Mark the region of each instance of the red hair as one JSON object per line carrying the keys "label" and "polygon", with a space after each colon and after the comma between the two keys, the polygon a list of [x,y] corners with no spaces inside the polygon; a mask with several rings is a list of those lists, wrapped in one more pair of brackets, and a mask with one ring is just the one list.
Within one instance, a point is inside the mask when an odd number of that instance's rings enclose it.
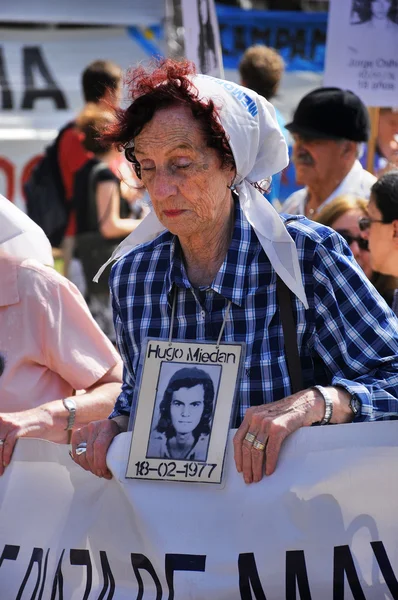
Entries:
{"label": "red hair", "polygon": [[189,106],[193,116],[200,124],[207,142],[208,147],[215,149],[218,153],[223,167],[228,168],[235,167],[235,163],[227,136],[219,121],[216,106],[212,100],[206,101],[200,100],[198,90],[193,86],[189,77],[197,73],[194,64],[188,60],[178,61],[171,59],[159,59],[152,62],[148,68],[140,66],[130,71],[128,75],[129,94],[132,101],[131,105],[126,109],[117,109],[116,114],[116,123],[109,127],[103,137],[108,142],[116,143],[120,148],[124,148],[127,160],[133,163],[137,176],[141,176],[139,164],[135,156],[134,147],[128,146],[152,118],[157,110],[177,105]]}

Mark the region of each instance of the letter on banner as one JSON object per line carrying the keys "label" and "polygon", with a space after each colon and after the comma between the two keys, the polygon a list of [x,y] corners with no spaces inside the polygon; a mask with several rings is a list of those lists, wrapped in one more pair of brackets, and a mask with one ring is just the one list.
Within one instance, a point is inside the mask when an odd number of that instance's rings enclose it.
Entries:
{"label": "letter on banner", "polygon": [[23,592],[29,579],[34,563],[37,563],[38,567],[38,571],[36,584],[33,593],[32,597],[35,598],[38,589],[40,584],[42,567],[43,552],[43,548],[34,548],[32,554],[28,567],[27,571],[20,587],[16,600],[21,600]]}
{"label": "letter on banner", "polygon": [[[46,98],[54,101],[58,110],[68,108],[66,100],[64,95],[57,85],[54,78],[52,76],[49,68],[45,61],[40,48],[38,47],[24,47],[23,52],[23,69],[24,75],[25,91],[22,102],[22,109],[33,109],[33,105],[36,100]],[[35,85],[34,70],[38,70],[40,74],[47,84],[45,88]]]}
{"label": "letter on banner", "polygon": [[115,589],[115,582],[113,574],[110,568],[109,562],[105,551],[100,551],[100,558],[104,583],[102,591],[98,600],[105,598],[105,594],[108,590],[109,586],[109,591],[108,598],[110,599],[114,597]]}
{"label": "letter on banner", "polygon": [[371,542],[372,549],[389,590],[394,598],[398,598],[398,582],[396,578],[390,562],[386,553],[383,542],[379,541],[374,541],[376,542]]}
{"label": "letter on banner", "polygon": [[8,80],[3,52],[3,48],[0,48],[0,75],[1,97],[1,108],[5,110],[12,110],[13,106],[12,91]]}
{"label": "letter on banner", "polygon": [[352,555],[348,545],[334,547],[334,554],[333,590],[333,600],[344,600],[345,596],[344,591],[344,579],[346,575],[352,594],[356,600],[366,600],[355,567]]}
{"label": "letter on banner", "polygon": [[311,600],[311,596],[304,552],[303,550],[298,550],[294,551],[286,551],[286,597],[292,600],[296,600],[296,584],[297,584],[300,596],[300,600]]}
{"label": "letter on banner", "polygon": [[57,567],[55,574],[53,583],[51,596],[51,600],[55,600],[56,596],[56,592],[58,591],[58,596],[59,600],[62,600],[63,596],[63,582],[62,565],[63,557],[65,552],[65,548],[61,554]]}
{"label": "letter on banner", "polygon": [[20,546],[6,544],[4,547],[2,554],[0,558],[0,569],[4,560],[11,560],[15,561],[17,558],[19,553],[20,547]]}
{"label": "letter on banner", "polygon": [[238,564],[239,576],[239,587],[242,600],[252,600],[251,587],[253,590],[255,600],[267,600],[262,587],[257,568],[254,555],[253,553],[239,554]]}
{"label": "letter on banner", "polygon": [[144,593],[144,588],[143,581],[141,575],[139,571],[142,569],[147,571],[152,578],[155,584],[156,588],[156,600],[161,600],[163,591],[160,581],[151,562],[149,560],[145,555],[137,553],[131,553],[131,561],[133,568],[137,581],[139,587],[139,591],[136,600],[142,600]]}
{"label": "letter on banner", "polygon": [[174,600],[174,571],[192,571],[203,572],[205,571],[206,555],[197,555],[175,554],[166,554],[165,561],[165,568],[166,578],[169,589],[169,596],[168,600]]}
{"label": "letter on banner", "polygon": [[72,565],[86,566],[87,568],[86,586],[84,594],[82,600],[88,600],[92,585],[92,567],[89,550],[81,549],[70,549],[70,561]]}

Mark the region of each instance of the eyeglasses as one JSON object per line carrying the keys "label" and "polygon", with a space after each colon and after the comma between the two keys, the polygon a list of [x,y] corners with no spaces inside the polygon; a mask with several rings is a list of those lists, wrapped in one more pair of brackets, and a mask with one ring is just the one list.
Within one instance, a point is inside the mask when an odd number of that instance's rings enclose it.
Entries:
{"label": "eyeglasses", "polygon": [[368,245],[368,241],[360,236],[356,237],[346,230],[336,230],[338,234],[340,234],[345,240],[349,246],[351,246],[353,242],[357,242],[358,245],[361,250],[369,251]]}
{"label": "eyeglasses", "polygon": [[373,219],[369,217],[360,217],[358,221],[358,225],[361,232],[365,231],[370,228],[370,227],[372,223],[381,223],[386,224],[383,220]]}

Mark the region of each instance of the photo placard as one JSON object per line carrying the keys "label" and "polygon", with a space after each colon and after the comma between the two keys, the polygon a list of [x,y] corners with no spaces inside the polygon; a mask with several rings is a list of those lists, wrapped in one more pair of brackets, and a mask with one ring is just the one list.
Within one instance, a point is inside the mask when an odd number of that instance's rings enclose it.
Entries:
{"label": "photo placard", "polygon": [[133,432],[126,474],[126,478],[220,484],[222,480],[228,432],[235,415],[235,400],[244,352],[244,344],[219,344],[203,342],[169,341],[149,339],[144,345],[141,357],[138,390],[136,396]]}
{"label": "photo placard", "polygon": [[367,106],[382,107],[395,107],[398,102],[398,12],[396,0],[373,1],[369,0],[330,0],[329,8],[324,80],[324,86],[335,86],[350,90],[358,95]]}

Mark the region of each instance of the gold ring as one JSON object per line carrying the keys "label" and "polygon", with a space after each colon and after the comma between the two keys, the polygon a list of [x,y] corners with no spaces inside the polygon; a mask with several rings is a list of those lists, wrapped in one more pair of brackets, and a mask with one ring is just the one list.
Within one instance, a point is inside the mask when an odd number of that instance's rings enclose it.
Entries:
{"label": "gold ring", "polygon": [[250,443],[251,445],[255,441],[256,437],[255,435],[249,432],[248,432],[245,437],[244,439]]}
{"label": "gold ring", "polygon": [[262,443],[256,439],[253,444],[253,448],[262,452],[265,450],[265,444]]}

